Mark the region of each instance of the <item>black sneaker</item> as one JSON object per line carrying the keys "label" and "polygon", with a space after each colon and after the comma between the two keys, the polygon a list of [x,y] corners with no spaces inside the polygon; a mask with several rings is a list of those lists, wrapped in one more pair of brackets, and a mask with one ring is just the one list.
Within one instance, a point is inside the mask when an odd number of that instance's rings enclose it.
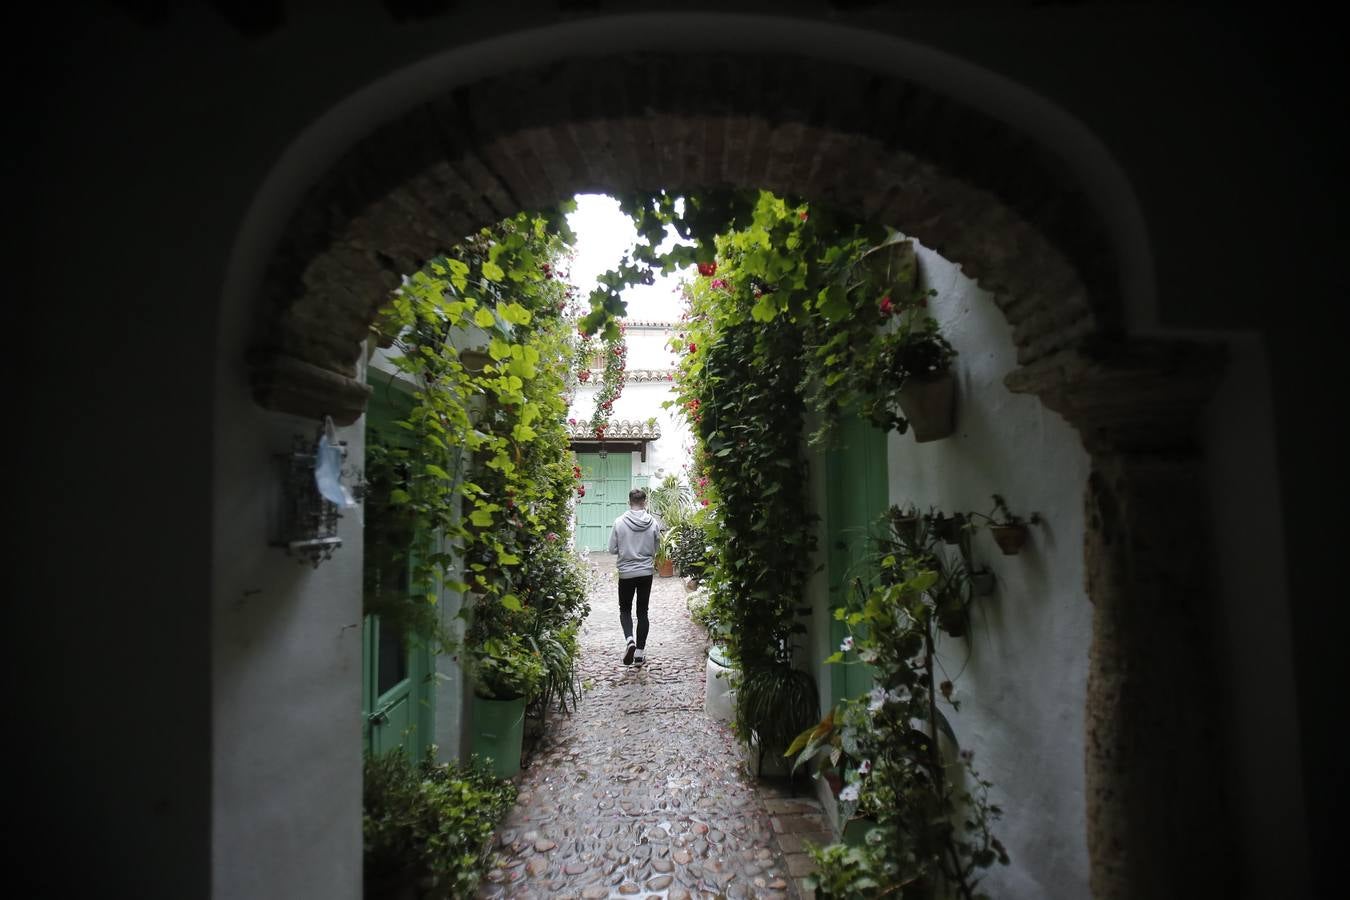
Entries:
{"label": "black sneaker", "polygon": [[626,650],[623,659],[623,665],[631,665],[633,661],[636,650],[636,646],[635,642],[632,638],[628,638],[626,646]]}

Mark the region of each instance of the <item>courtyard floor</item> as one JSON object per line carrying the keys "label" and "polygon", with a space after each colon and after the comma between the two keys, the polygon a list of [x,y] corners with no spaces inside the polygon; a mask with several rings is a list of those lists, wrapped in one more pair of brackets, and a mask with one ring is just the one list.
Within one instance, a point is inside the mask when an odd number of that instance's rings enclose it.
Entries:
{"label": "courtyard floor", "polygon": [[478,892],[481,898],[553,898],[659,897],[681,900],[692,898],[809,898],[800,879],[812,869],[802,842],[829,843],[830,829],[808,779],[798,778],[796,798],[787,787],[753,779],[746,771],[743,752],[727,725],[704,714],[705,638],[687,614],[685,588],[679,578],[654,578],[645,666],[622,665],[623,637],[618,615],[613,556],[599,552],[589,557],[599,582],[591,598],[592,610],[581,633],[582,700],[572,716],[552,715],[548,731],[521,774],[519,799],[497,833],[497,858]]}

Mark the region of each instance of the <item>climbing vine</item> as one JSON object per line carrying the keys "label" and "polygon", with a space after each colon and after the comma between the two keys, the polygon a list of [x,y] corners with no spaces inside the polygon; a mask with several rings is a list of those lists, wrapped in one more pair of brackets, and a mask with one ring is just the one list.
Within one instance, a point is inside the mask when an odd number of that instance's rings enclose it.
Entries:
{"label": "climbing vine", "polygon": [[[410,414],[398,424],[409,434],[408,446],[391,446],[377,452],[375,460],[399,478],[387,500],[403,519],[408,545],[391,551],[405,554],[412,573],[412,603],[435,607],[441,585],[520,611],[521,561],[544,534],[566,534],[574,480],[564,420],[565,395],[575,354],[567,320],[567,284],[553,275],[571,237],[561,209],[549,215],[521,214],[471,236],[412,276],[395,293],[374,326],[382,343],[393,346],[392,364],[417,385]],[[431,616],[412,614],[425,637]]]}
{"label": "climbing vine", "polygon": [[[590,424],[590,431],[598,438],[603,440],[612,423],[612,410],[614,402],[621,396],[624,387],[627,361],[626,327],[620,322],[616,331],[608,331],[601,339],[602,368],[595,398],[595,405]],[[583,332],[581,336],[582,343],[580,352],[585,375],[589,376],[589,367],[593,356],[590,335]]]}

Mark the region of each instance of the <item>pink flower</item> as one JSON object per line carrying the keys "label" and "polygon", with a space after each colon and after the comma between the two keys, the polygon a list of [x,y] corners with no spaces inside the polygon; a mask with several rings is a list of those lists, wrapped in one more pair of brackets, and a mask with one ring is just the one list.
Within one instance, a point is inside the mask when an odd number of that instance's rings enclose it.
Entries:
{"label": "pink flower", "polygon": [[808,212],[804,210],[799,214],[799,219],[803,222],[808,220]]}
{"label": "pink flower", "polygon": [[547,541],[552,542],[556,542],[560,537],[554,532],[548,532],[545,537]]}
{"label": "pink flower", "polygon": [[569,418],[567,421],[569,425],[575,426],[577,424],[577,420],[574,418]]}
{"label": "pink flower", "polygon": [[893,313],[893,305],[890,297],[887,295],[882,298],[879,307],[882,314],[889,315]]}

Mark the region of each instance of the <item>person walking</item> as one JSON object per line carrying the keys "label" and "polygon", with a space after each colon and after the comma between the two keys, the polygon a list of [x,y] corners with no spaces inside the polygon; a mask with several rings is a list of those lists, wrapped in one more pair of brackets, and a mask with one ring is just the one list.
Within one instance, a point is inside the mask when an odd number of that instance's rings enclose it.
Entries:
{"label": "person walking", "polygon": [[[653,577],[655,573],[655,559],[663,525],[646,511],[647,494],[639,487],[629,492],[629,510],[615,520],[609,541],[609,552],[617,554],[618,590],[621,623],[625,638],[624,665],[643,664],[645,660],[645,645],[649,629],[648,610]],[[633,599],[637,600],[637,631],[634,637],[632,615]]]}

